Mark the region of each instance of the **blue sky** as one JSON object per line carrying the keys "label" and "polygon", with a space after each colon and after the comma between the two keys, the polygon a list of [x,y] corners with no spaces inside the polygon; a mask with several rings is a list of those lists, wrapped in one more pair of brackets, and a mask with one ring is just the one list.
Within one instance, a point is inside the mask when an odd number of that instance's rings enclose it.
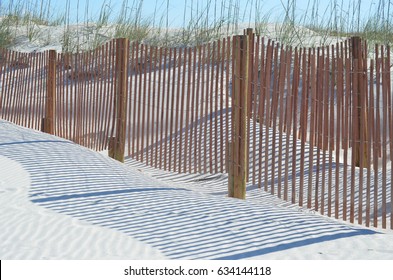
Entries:
{"label": "blue sky", "polygon": [[[261,8],[263,14],[270,16],[269,20],[273,21],[285,13],[283,6],[287,4],[288,0],[128,0],[128,10],[137,8],[135,3],[142,3],[142,12],[143,18],[154,20],[155,24],[159,24],[159,20],[163,20],[165,24],[167,23],[172,27],[178,27],[183,25],[184,21],[184,12],[186,8],[187,15],[186,22],[188,22],[193,9],[195,15],[197,10],[200,11],[204,9],[210,4],[209,17],[213,18],[215,8],[219,14],[222,2],[227,9],[238,10],[241,22],[253,21],[256,2]],[[123,0],[69,0],[70,4],[71,18],[72,21],[84,21],[87,10],[90,19],[97,19],[101,9],[105,4],[111,7],[113,16],[119,13]],[[361,1],[349,0],[296,0],[296,10],[300,13],[304,12],[312,2],[318,3],[320,13],[325,11],[330,2],[336,2],[339,6],[343,5],[346,10],[349,5],[355,5],[360,2],[361,6],[363,12],[368,13],[372,4],[380,0],[365,0]],[[13,1],[14,3],[21,2],[26,4],[30,3],[33,8],[35,3],[50,2],[54,14],[60,13],[66,9],[66,0],[0,0],[2,7],[6,6]],[[153,16],[156,10],[156,17]]]}

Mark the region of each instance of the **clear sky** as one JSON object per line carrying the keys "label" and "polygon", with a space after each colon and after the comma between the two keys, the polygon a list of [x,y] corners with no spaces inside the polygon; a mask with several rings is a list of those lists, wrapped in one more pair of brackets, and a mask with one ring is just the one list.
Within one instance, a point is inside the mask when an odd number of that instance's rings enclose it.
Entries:
{"label": "clear sky", "polygon": [[[6,7],[10,2],[17,3],[23,3],[32,8],[39,6],[40,3],[50,3],[53,14],[60,14],[66,10],[66,3],[69,2],[71,15],[70,18],[73,22],[79,21],[83,22],[88,14],[88,18],[93,20],[98,18],[102,7],[111,7],[112,15],[118,15],[123,2],[127,3],[127,11],[135,11],[141,2],[142,17],[151,20],[158,25],[161,19],[164,24],[168,23],[172,27],[179,27],[188,22],[192,14],[201,14],[201,11],[209,13],[209,17],[213,18],[214,10],[219,15],[223,5],[226,10],[231,10],[233,14],[236,10],[239,16],[240,22],[254,21],[255,12],[257,5],[264,15],[269,15],[269,20],[273,21],[285,13],[284,6],[292,2],[296,2],[296,11],[303,14],[308,6],[310,10],[313,3],[317,3],[321,15],[331,3],[346,10],[351,6],[357,5],[361,2],[361,8],[362,12],[369,12],[371,7],[375,6],[380,0],[295,0],[297,1],[289,0],[127,0],[33,0],[0,0],[1,6]],[[184,20],[184,11],[186,11],[186,19]],[[206,6],[210,8],[206,12]]]}

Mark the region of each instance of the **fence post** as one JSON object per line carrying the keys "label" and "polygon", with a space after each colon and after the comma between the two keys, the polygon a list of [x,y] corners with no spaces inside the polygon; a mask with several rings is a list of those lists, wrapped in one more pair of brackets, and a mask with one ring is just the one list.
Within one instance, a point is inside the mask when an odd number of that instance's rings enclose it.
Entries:
{"label": "fence post", "polygon": [[42,121],[42,126],[41,130],[46,133],[51,134],[55,134],[55,127],[56,105],[56,66],[57,52],[54,50],[49,50],[48,64],[47,87],[45,107],[45,116]]}
{"label": "fence post", "polygon": [[[357,83],[354,87],[357,91],[352,93],[354,94],[353,102],[356,102],[355,106],[356,110],[355,114],[356,120],[355,126],[357,124],[354,135],[353,134],[354,140],[353,154],[355,161],[355,166],[359,167],[360,165],[361,157],[363,157],[363,163],[367,163],[367,147],[361,148],[362,139],[368,139],[367,136],[368,132],[367,130],[368,126],[366,102],[365,103],[366,97],[365,92],[366,88],[362,85],[365,77],[363,77],[364,69],[364,63],[361,38],[356,36],[357,37],[351,37],[351,47],[353,64],[353,71],[354,75],[357,75]],[[362,155],[361,154],[362,149],[364,151]]]}
{"label": "fence post", "polygon": [[115,112],[115,118],[114,122],[115,128],[115,132],[114,139],[110,139],[109,151],[108,155],[117,160],[124,163],[125,151],[126,125],[127,97],[128,71],[129,43],[128,39],[120,38],[116,40],[116,59],[115,63],[116,87],[114,102]]}
{"label": "fence post", "polygon": [[234,75],[232,101],[232,140],[229,163],[228,196],[232,196],[236,198],[245,199],[246,195],[247,163],[247,148],[248,144],[247,131],[247,120],[248,116],[247,111],[248,105],[247,101],[248,81],[248,65],[249,61],[248,52],[248,37],[245,35],[235,37],[235,44],[233,53],[234,57]]}

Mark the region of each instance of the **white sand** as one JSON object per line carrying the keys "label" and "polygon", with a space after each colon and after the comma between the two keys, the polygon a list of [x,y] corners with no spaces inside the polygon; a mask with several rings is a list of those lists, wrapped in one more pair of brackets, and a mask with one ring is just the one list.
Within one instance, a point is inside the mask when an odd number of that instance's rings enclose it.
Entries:
{"label": "white sand", "polygon": [[[43,159],[38,157],[35,164],[34,156],[33,143],[21,143],[24,141],[46,141],[51,138],[46,135],[40,135],[19,129],[12,129],[13,125],[7,124],[1,121],[0,127],[0,203],[1,207],[0,226],[0,259],[160,259],[164,257],[159,251],[144,243],[138,241],[134,238],[111,229],[95,226],[87,222],[74,217],[65,215],[43,207],[31,201],[35,194],[32,189],[34,178],[26,168],[26,163],[29,167],[38,164]],[[44,169],[53,167],[49,156],[42,166],[42,172],[36,175],[45,177],[48,173]],[[55,186],[60,180],[47,178],[46,186]],[[62,150],[73,158],[73,153],[68,153],[67,149]],[[26,149],[31,152],[24,153],[18,148]],[[16,142],[21,144],[9,145]],[[13,152],[19,154],[14,157]],[[42,145],[42,142],[35,145]]]}
{"label": "white sand", "polygon": [[[258,190],[266,199],[243,201],[225,197],[226,188],[224,175],[209,176],[195,175],[178,175],[152,169],[135,162],[128,162],[128,166],[120,164],[105,156],[56,137],[22,128],[0,120],[0,259],[157,259],[164,258],[197,259],[239,259],[243,258],[278,259],[393,259],[393,231],[376,231],[326,218],[314,213],[301,212],[293,207],[280,206],[279,200]],[[218,189],[219,193],[211,193],[211,188]],[[198,187],[199,191],[191,190]]]}

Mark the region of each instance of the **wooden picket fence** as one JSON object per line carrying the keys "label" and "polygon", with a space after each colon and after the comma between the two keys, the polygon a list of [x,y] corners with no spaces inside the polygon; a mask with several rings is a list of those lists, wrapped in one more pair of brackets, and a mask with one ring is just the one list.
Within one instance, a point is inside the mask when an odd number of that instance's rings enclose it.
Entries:
{"label": "wooden picket fence", "polygon": [[[199,173],[229,173],[235,176],[243,175],[243,180],[283,199],[333,217],[368,226],[393,228],[392,169],[392,143],[393,135],[391,71],[390,49],[386,46],[375,46],[373,59],[368,58],[367,43],[356,37],[331,46],[315,48],[291,48],[254,34],[248,29],[247,35],[224,38],[205,45],[189,48],[160,48],[116,38],[93,51],[70,54],[51,51],[40,53],[23,53],[0,49],[0,117],[20,125],[54,134],[95,150],[109,149],[110,156],[122,161],[127,156],[161,169],[178,172]],[[247,50],[238,50],[239,40],[247,40]]]}

